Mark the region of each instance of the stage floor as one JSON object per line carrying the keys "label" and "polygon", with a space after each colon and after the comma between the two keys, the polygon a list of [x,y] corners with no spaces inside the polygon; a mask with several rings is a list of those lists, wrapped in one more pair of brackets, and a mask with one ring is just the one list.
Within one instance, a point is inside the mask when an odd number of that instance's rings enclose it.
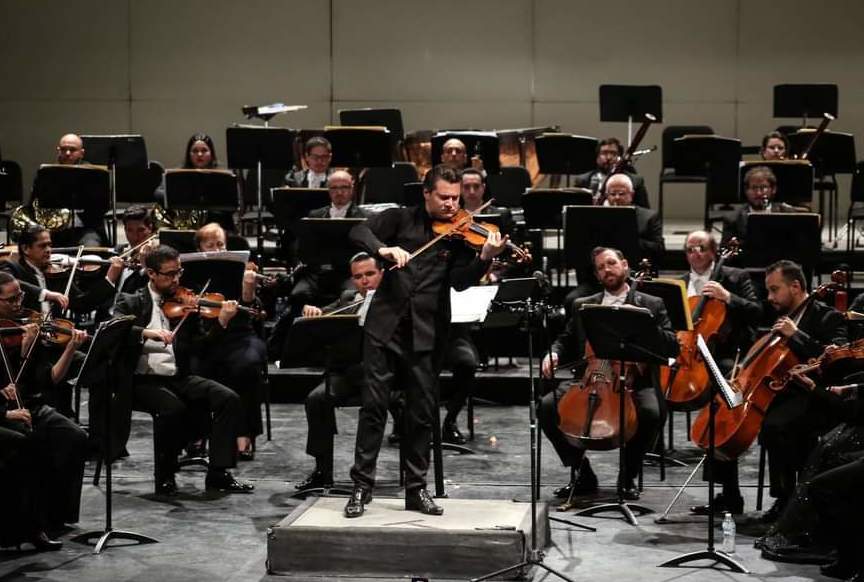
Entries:
{"label": "stage floor", "polygon": [[[237,475],[256,483],[255,495],[208,495],[204,490],[203,473],[185,469],[178,477],[181,494],[163,501],[152,497],[152,421],[145,415],[135,415],[129,459],[115,465],[114,527],[157,537],[159,544],[134,547],[112,547],[96,557],[89,548],[69,541],[75,534],[103,527],[103,489],[91,486],[93,464],[88,465],[81,519],[78,527],[63,535],[64,547],[60,552],[41,554],[3,550],[0,554],[0,581],[23,580],[89,581],[278,581],[286,578],[266,575],[266,532],[302,502],[290,497],[294,484],[311,469],[311,460],[303,453],[306,432],[302,405],[273,405],[273,441],[261,440],[255,461],[241,464]],[[817,567],[762,561],[749,536],[739,530],[737,558],[753,573],[749,576],[695,568],[661,569],[656,565],[680,554],[705,548],[705,522],[694,518],[677,524],[655,525],[652,515],[641,518],[637,528],[610,516],[602,518],[582,518],[578,521],[599,528],[594,534],[557,523],[551,523],[551,544],[546,550],[546,563],[576,580],[653,581],[691,580],[695,582],[760,579],[773,581],[823,580]],[[447,492],[452,499],[526,499],[528,494],[529,450],[526,408],[511,406],[478,406],[474,456],[445,453],[444,462]],[[661,512],[690,471],[686,468],[669,468],[666,482],[659,482],[659,469],[647,467],[642,504]],[[337,419],[343,431],[336,440],[336,480],[347,480],[355,433],[357,408],[337,410]],[[386,483],[376,491],[382,497],[401,495],[396,485],[397,450],[386,445],[379,460],[379,478]],[[543,497],[552,502],[551,491],[568,477],[544,440]],[[617,465],[616,452],[591,454],[603,488],[599,497],[611,496]],[[758,449],[744,457],[741,469],[748,511],[754,510]],[[705,502],[706,489],[699,480],[682,497],[673,513],[682,514],[690,504]],[[683,445],[683,417],[676,419],[676,443],[682,454],[697,452]],[[554,581],[556,577],[536,570],[533,580]],[[560,516],[552,504],[549,515]],[[370,580],[350,577],[340,581]]]}

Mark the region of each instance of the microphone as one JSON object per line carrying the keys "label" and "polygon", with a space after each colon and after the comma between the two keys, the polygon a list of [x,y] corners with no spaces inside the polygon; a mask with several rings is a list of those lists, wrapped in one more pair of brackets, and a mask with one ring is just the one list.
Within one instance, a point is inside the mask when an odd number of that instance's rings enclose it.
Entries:
{"label": "microphone", "polygon": [[536,279],[538,283],[538,288],[542,297],[547,297],[551,292],[551,285],[546,275],[541,271],[537,270],[532,273],[532,277]]}

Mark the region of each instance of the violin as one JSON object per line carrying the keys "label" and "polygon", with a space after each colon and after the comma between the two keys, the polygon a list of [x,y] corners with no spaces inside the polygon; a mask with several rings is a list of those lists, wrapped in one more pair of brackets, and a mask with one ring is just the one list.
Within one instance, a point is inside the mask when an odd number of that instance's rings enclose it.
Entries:
{"label": "violin", "polygon": [[[476,250],[481,250],[490,234],[500,232],[499,226],[493,224],[475,221],[472,213],[464,209],[459,209],[454,216],[447,220],[435,220],[432,225],[433,231],[436,235],[443,238],[463,240],[467,245]],[[507,248],[511,250],[519,262],[531,260],[531,254],[508,239],[506,243]],[[482,209],[491,204],[492,200],[490,200],[480,208]]]}
{"label": "violin", "polygon": [[[183,318],[193,311],[205,318],[211,319],[220,317],[222,306],[226,301],[224,295],[220,293],[208,292],[199,295],[184,287],[179,287],[172,297],[164,297],[161,307],[168,320],[175,320]],[[237,309],[253,318],[262,319],[265,315],[262,311],[238,304]]]}
{"label": "violin", "polygon": [[5,348],[20,347],[23,334],[28,324],[38,324],[41,340],[47,345],[64,346],[71,340],[72,334],[75,329],[73,321],[64,319],[44,318],[41,313],[30,310],[23,310],[24,314],[20,318],[0,320],[0,340]]}
{"label": "violin", "polygon": [[[792,351],[784,337],[774,331],[757,340],[746,355],[730,384],[734,390],[742,394],[743,404],[731,409],[724,405],[719,395],[715,421],[715,452],[721,460],[734,460],[749,449],[759,432],[766,412],[777,393],[776,387],[783,385],[782,379],[787,372],[799,364],[798,358]],[[832,277],[834,281],[822,285],[807,297],[789,316],[797,325],[810,306],[829,291],[840,286],[838,279],[841,272],[836,272]],[[691,430],[691,439],[700,447],[707,450],[709,446],[709,407],[705,407],[694,421]]]}
{"label": "violin", "polygon": [[[719,335],[726,321],[727,305],[722,301],[703,295],[690,297],[688,301],[694,330],[681,330],[676,333],[680,348],[679,356],[672,367],[660,366],[660,385],[671,410],[695,411],[707,404],[710,397],[710,379],[708,370],[697,347],[697,339],[700,334],[709,346]],[[710,276],[710,281],[717,281],[725,262],[739,253],[740,247],[737,239],[732,238],[721,252]]]}
{"label": "violin", "polygon": [[864,339],[860,339],[844,346],[828,346],[818,358],[813,358],[809,362],[796,365],[783,375],[781,379],[772,383],[771,388],[776,391],[786,388],[792,381],[808,389],[813,389],[815,385],[814,381],[804,378],[811,374],[819,374],[826,368],[840,361],[853,360],[864,360]]}

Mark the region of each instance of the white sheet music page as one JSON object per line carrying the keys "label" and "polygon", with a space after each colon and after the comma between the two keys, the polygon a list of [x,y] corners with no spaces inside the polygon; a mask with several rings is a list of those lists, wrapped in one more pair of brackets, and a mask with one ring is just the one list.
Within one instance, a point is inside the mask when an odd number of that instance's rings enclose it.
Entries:
{"label": "white sheet music page", "polygon": [[491,303],[498,291],[498,285],[487,285],[470,287],[460,292],[452,288],[450,292],[451,310],[451,323],[472,323],[485,321]]}

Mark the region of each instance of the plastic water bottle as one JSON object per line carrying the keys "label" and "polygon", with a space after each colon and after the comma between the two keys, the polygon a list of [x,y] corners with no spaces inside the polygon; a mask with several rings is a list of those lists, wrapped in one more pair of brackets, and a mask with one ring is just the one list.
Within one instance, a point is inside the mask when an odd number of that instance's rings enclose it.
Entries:
{"label": "plastic water bottle", "polygon": [[736,524],[730,512],[725,512],[722,524],[723,537],[721,550],[727,554],[735,554],[736,538]]}

